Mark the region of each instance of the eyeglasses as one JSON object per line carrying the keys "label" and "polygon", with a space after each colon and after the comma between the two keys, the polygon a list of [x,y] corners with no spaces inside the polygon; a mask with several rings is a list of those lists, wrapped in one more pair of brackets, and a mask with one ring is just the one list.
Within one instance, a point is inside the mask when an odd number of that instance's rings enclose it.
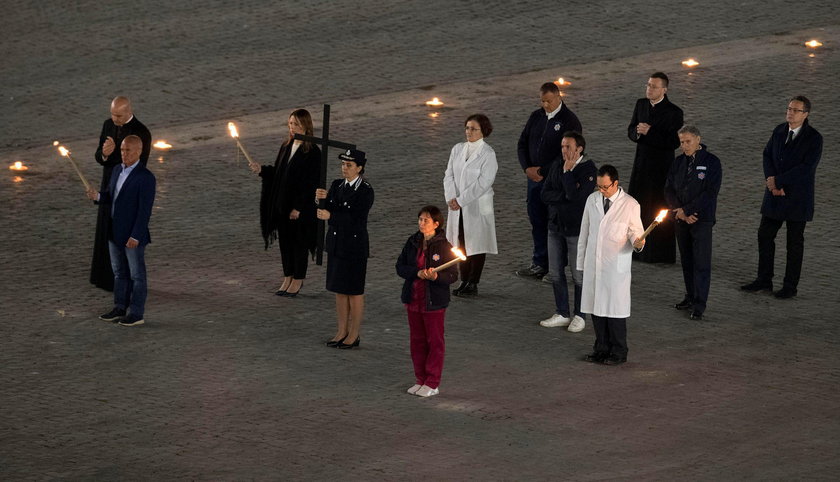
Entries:
{"label": "eyeglasses", "polygon": [[482,130],[479,128],[465,127],[465,131],[476,132]]}
{"label": "eyeglasses", "polygon": [[605,186],[599,185],[597,185],[598,190],[605,191],[607,190],[614,185],[616,181],[614,181],[609,184]]}
{"label": "eyeglasses", "polygon": [[791,107],[787,107],[786,110],[788,112],[800,113],[804,113],[808,111],[805,110],[792,108]]}

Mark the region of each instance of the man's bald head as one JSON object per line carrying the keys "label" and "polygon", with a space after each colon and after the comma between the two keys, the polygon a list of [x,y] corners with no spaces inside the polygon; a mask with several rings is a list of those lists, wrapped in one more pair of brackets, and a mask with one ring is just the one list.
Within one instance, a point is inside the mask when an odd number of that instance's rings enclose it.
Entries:
{"label": "man's bald head", "polygon": [[126,97],[122,96],[117,96],[112,100],[110,110],[112,120],[117,126],[121,126],[128,122],[132,115],[132,108],[130,100]]}
{"label": "man's bald head", "polygon": [[136,163],[139,159],[143,149],[143,144],[141,139],[135,135],[130,135],[123,139],[120,148],[123,163],[126,167],[130,167]]}

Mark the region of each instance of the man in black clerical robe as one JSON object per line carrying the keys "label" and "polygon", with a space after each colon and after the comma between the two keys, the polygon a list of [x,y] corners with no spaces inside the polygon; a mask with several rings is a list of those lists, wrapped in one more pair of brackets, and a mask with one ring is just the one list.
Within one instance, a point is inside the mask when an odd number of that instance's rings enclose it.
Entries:
{"label": "man in black clerical robe", "polygon": [[[677,132],[683,125],[683,111],[669,100],[666,94],[669,82],[667,75],[661,72],[656,72],[650,76],[646,89],[646,97],[637,100],[631,121],[628,127],[628,137],[637,145],[634,163],[627,192],[640,203],[642,223],[647,226],[652,222],[660,210],[667,209],[664,193],[664,187],[668,172],[675,157],[674,153],[680,144]],[[646,249],[639,253],[634,253],[634,259],[652,263],[676,263],[676,247],[674,229],[674,223],[664,222],[647,237]]]}
{"label": "man in black clerical robe", "polygon": [[[142,141],[143,145],[139,161],[142,166],[146,167],[151,147],[151,135],[148,129],[133,114],[131,103],[127,97],[119,96],[113,99],[110,109],[111,117],[104,122],[95,156],[95,160],[104,167],[100,187],[100,192],[108,189],[113,168],[122,163],[120,147],[123,140],[130,135],[137,135]],[[108,239],[111,219],[110,204],[103,203],[99,204],[90,277],[90,282],[96,286],[107,291],[113,291],[114,279],[109,252]]]}

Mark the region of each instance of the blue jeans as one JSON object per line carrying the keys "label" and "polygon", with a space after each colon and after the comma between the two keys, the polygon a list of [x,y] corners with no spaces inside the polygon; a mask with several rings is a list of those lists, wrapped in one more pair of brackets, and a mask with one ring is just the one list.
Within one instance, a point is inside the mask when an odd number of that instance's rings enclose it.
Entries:
{"label": "blue jeans", "polygon": [[114,307],[123,310],[128,309],[131,314],[139,318],[143,318],[144,312],[144,307],[147,295],[146,268],[144,254],[145,246],[141,245],[130,249],[123,245],[121,247],[109,239],[109,247],[112,269],[114,273]]}
{"label": "blue jeans", "polygon": [[526,199],[528,216],[532,227],[533,249],[532,263],[537,266],[544,268],[548,267],[547,246],[548,216],[548,210],[546,205],[541,198],[541,193],[544,182],[535,182],[527,179],[527,194]]}
{"label": "blue jeans", "polygon": [[582,291],[583,271],[576,268],[578,236],[566,236],[561,233],[548,230],[547,238],[548,246],[549,273],[552,277],[552,282],[556,308],[556,313],[568,317],[570,313],[569,306],[569,294],[565,269],[565,265],[569,266],[575,288],[574,314],[586,319],[580,308]]}

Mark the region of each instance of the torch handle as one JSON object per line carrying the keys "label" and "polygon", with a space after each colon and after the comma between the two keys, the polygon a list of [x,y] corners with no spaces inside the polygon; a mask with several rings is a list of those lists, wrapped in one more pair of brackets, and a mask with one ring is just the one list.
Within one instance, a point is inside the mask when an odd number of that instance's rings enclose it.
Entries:
{"label": "torch handle", "polygon": [[77,173],[85,188],[87,192],[91,189],[90,185],[74,160],[68,152],[67,156],[66,156]]}
{"label": "torch handle", "polygon": [[437,272],[436,273],[445,269],[463,260],[457,257],[456,258],[436,267],[431,270],[435,272]]}
{"label": "torch handle", "polygon": [[238,138],[235,138],[238,147],[243,154],[249,162],[249,163],[256,164],[251,157],[245,148],[239,140]]}
{"label": "torch handle", "polygon": [[658,226],[659,222],[655,221],[653,221],[643,233],[640,237],[639,240],[644,240],[656,226]]}

